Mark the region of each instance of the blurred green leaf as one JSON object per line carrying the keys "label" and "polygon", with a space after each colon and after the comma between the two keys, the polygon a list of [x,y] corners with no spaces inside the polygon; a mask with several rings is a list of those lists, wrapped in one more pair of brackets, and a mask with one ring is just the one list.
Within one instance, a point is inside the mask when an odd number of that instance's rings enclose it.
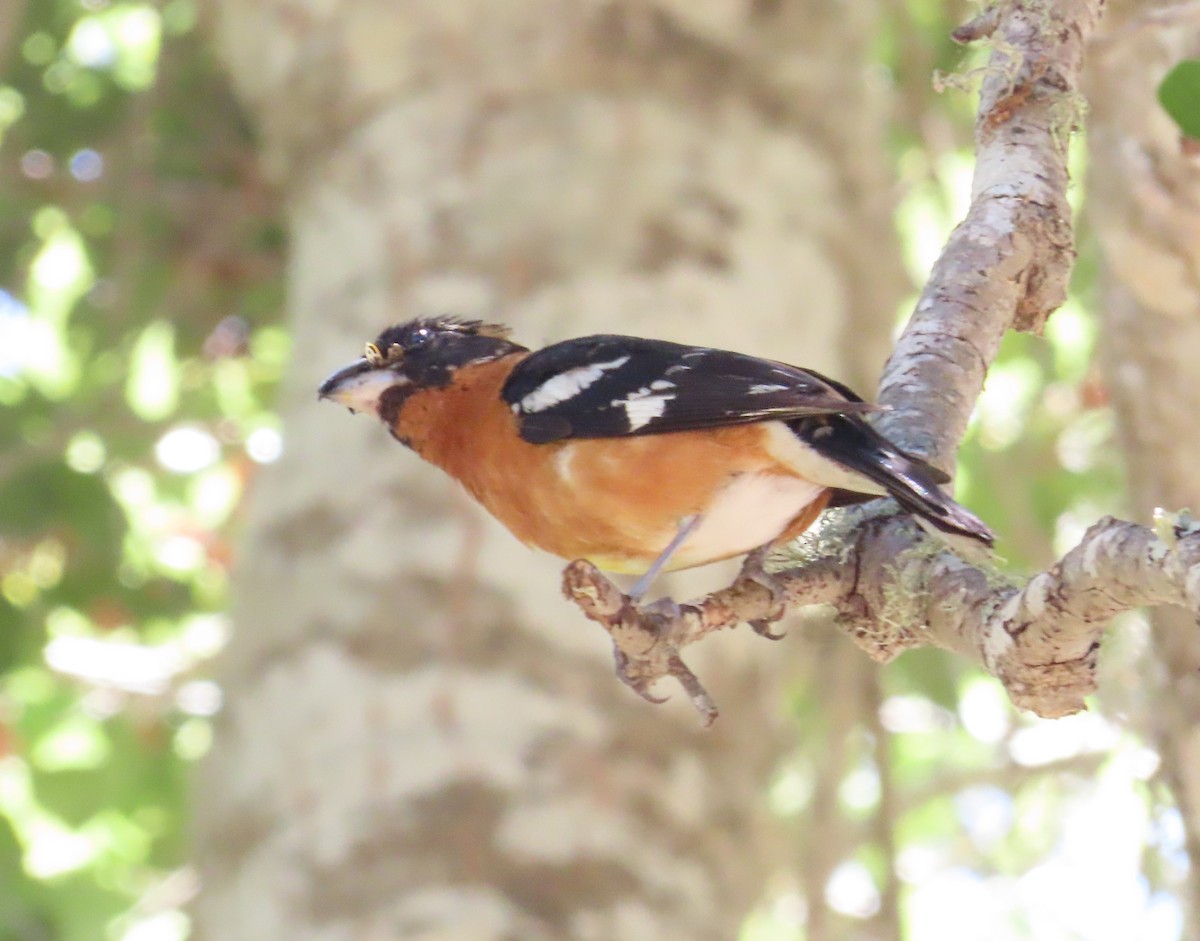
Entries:
{"label": "blurred green leaf", "polygon": [[1200,59],[1191,59],[1179,62],[1169,71],[1160,84],[1158,90],[1158,99],[1162,106],[1176,123],[1184,135],[1193,139],[1200,140]]}

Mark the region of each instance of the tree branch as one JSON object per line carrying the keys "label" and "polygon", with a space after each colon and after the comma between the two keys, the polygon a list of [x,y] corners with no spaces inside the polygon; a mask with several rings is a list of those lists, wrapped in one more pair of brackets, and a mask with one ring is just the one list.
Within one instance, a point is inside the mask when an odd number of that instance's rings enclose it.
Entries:
{"label": "tree branch", "polygon": [[[836,559],[829,556],[774,574],[788,606],[828,603],[836,609],[840,626],[875,660],[885,663],[912,646],[935,645],[972,657],[1002,682],[1015,704],[1045,717],[1061,717],[1085,708],[1084,697],[1094,690],[1096,658],[1105,624],[1114,615],[1142,605],[1177,604],[1200,616],[1200,525],[1187,514],[1161,518],[1157,531],[1109,517],[1097,522],[1062,560],[1018,588],[938,547],[902,517],[837,520],[819,529],[816,538],[825,541],[858,539],[858,544]],[[592,565],[577,560],[566,569],[564,592],[612,635],[622,678],[649,699],[648,688],[661,677],[679,678],[707,724],[716,719],[716,709],[693,674],[681,662],[680,651],[711,632],[770,615],[774,600],[758,579],[743,575],[730,587],[663,613],[660,607],[638,608]]]}
{"label": "tree branch", "polygon": [[[774,621],[786,607],[825,603],[837,608],[839,624],[876,660],[886,661],[912,646],[933,644],[971,656],[1002,681],[1016,704],[1045,716],[1061,716],[1084,708],[1083,697],[1094,688],[1095,661],[1103,625],[1116,613],[1143,604],[1180,604],[1200,613],[1200,529],[1187,517],[1171,519],[1156,533],[1136,525],[1105,518],[1058,564],[1017,589],[990,567],[970,565],[924,535],[905,518],[887,515],[889,503],[831,513],[818,531],[801,544],[802,563],[768,577],[748,566],[732,586],[685,605],[636,606],[588,562],[575,562],[564,572],[564,592],[613,636],[620,677],[649,699],[649,686],[666,675],[678,678],[707,723],[716,718],[716,707],[678,654],[711,631],[750,621]],[[880,430],[907,448],[949,469],[985,377],[1008,328],[1037,332],[1064,298],[1074,252],[1067,193],[1067,147],[1082,108],[1078,87],[1085,41],[1098,20],[1104,0],[1008,0],[955,34],[962,42],[991,34],[993,47],[981,89],[976,131],[976,168],[969,212],[950,237],[882,377],[879,400],[892,408],[880,418]]]}
{"label": "tree branch", "polygon": [[1024,1],[998,4],[992,51],[981,90],[976,127],[976,163],[969,212],[949,238],[887,366],[880,384],[879,401],[893,409],[878,423],[881,431],[948,470],[1003,335],[1010,327],[1038,332],[1051,312],[1063,301],[1074,253],[1067,192],[1067,146],[1082,108],[1078,90],[1084,41],[1096,23],[1103,0]]}

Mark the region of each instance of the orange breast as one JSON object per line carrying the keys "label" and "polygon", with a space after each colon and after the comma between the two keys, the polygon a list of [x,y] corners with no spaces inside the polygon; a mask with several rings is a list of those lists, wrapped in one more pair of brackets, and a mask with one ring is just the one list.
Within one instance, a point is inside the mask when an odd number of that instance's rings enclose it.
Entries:
{"label": "orange breast", "polygon": [[[611,571],[641,571],[663,550],[684,518],[706,512],[721,493],[754,493],[751,482],[776,479],[786,486],[802,483],[765,451],[762,425],[745,425],[711,430],[620,438],[569,440],[536,446],[520,439],[516,419],[499,392],[516,359],[508,358],[459,370],[451,387],[414,393],[400,410],[396,429],[422,457],[453,475],[520,540],[567,559],[586,558]],[[710,532],[690,553],[686,542],[671,568],[682,568],[739,554],[780,534],[801,515],[805,505],[823,495],[819,487],[803,484],[790,502],[774,500],[767,512],[777,519],[748,519],[745,532],[758,541]]]}

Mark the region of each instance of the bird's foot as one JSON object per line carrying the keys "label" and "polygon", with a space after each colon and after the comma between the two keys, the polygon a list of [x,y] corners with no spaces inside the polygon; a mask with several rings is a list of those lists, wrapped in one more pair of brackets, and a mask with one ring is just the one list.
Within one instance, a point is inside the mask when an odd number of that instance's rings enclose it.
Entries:
{"label": "bird's foot", "polygon": [[751,628],[759,635],[770,640],[780,640],[785,636],[785,632],[774,632],[770,626],[782,619],[786,611],[784,600],[785,593],[781,582],[777,577],[765,569],[765,564],[772,548],[769,544],[754,550],[748,555],[738,576],[738,580],[750,581],[766,589],[770,596],[770,611],[765,617],[748,621]]}
{"label": "bird's foot", "polygon": [[682,634],[690,611],[666,597],[644,607],[639,606],[590,563],[576,559],[563,572],[563,593],[579,606],[588,617],[605,627],[613,641],[616,675],[628,686],[649,702],[659,704],[666,700],[649,692],[658,680],[668,676],[675,678],[682,686],[707,727],[717,718],[718,712],[711,698],[696,676],[681,659],[676,641]]}

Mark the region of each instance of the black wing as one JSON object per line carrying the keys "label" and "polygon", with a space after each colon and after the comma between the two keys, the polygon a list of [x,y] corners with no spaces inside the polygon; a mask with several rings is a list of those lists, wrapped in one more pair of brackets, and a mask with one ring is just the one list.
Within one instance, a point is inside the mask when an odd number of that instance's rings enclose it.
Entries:
{"label": "black wing", "polygon": [[503,397],[517,415],[523,439],[535,444],[570,438],[600,438],[682,431],[770,420],[788,420],[817,415],[852,414],[877,410],[845,387],[808,370],[733,352],[623,336],[601,335],[557,343],[530,355],[516,367],[503,388]]}

